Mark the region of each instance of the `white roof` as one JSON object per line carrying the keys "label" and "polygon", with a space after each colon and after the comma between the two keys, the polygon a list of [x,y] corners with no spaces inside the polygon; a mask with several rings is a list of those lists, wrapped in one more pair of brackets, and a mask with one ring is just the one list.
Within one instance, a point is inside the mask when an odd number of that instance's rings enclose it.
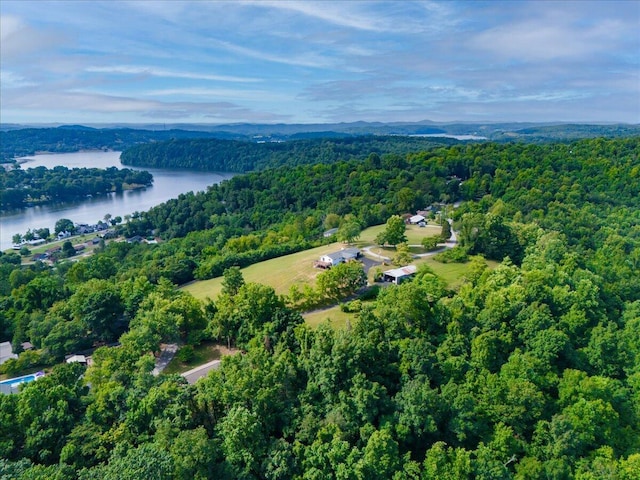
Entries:
{"label": "white roof", "polygon": [[414,265],[408,265],[400,268],[389,270],[382,273],[385,275],[390,276],[396,278],[409,275],[415,274],[418,268]]}
{"label": "white roof", "polygon": [[425,217],[421,215],[415,215],[411,217],[410,217],[409,221],[411,222],[409,223],[417,223],[421,221],[425,220]]}
{"label": "white roof", "polygon": [[86,357],[83,355],[72,355],[72,356],[66,359],[66,363],[71,363],[75,362],[82,363],[86,363]]}

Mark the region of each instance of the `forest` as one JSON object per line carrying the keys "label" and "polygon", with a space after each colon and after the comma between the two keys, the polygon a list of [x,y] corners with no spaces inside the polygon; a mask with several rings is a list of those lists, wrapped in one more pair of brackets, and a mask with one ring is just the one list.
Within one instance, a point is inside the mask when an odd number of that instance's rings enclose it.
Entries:
{"label": "forest", "polygon": [[289,165],[299,165],[320,163],[325,164],[333,163],[340,160],[363,159],[372,154],[392,154],[405,155],[410,152],[428,149],[435,145],[458,143],[450,139],[435,139],[416,137],[388,136],[358,136],[346,138],[326,138],[291,140],[284,142],[269,142],[259,143],[248,141],[213,139],[187,139],[150,143],[134,146],[123,151],[121,158],[122,164],[143,167],[166,168],[183,168],[208,171],[246,172]]}
{"label": "forest", "polygon": [[[5,375],[51,368],[45,377],[25,385],[17,395],[0,395],[0,477],[32,479],[498,479],[637,479],[640,468],[640,137],[616,139],[602,138],[540,145],[509,143],[435,145],[409,154],[372,152],[364,158],[344,158],[327,163],[293,164],[240,175],[198,194],[187,194],[145,212],[121,227],[129,234],[154,232],[165,241],[156,245],[111,242],[87,259],[48,266],[41,263],[21,267],[18,254],[0,255],[0,341],[10,340],[18,348],[27,340],[35,347],[0,366]],[[307,327],[294,301],[265,285],[245,282],[234,268],[321,244],[327,216],[368,227],[433,204],[461,203],[452,213],[459,241],[454,258],[470,265],[465,281],[454,290],[427,268],[421,268],[412,281],[382,289],[359,302],[357,320],[343,329]],[[151,375],[161,342],[175,341],[187,346],[210,340],[232,344],[242,352],[223,359],[221,367],[191,386],[179,375]],[[205,303],[176,288],[191,279],[224,276],[223,293]],[[91,367],[61,362],[66,354],[95,348]],[[501,263],[490,269],[487,258]]]}
{"label": "forest", "polygon": [[63,126],[54,128],[23,128],[14,130],[0,131],[0,163],[14,163],[15,158],[33,155],[39,152],[60,153],[75,152],[83,150],[114,150],[118,151],[136,144],[157,141],[161,141],[178,138],[198,138],[215,136],[219,138],[238,138],[237,135],[220,132],[209,132],[189,131],[176,129],[150,130],[123,128],[103,128],[99,129],[82,126]]}
{"label": "forest", "polygon": [[153,176],[149,172],[129,169],[119,169],[112,167],[106,169],[90,168],[69,168],[62,166],[57,166],[51,169],[42,166],[34,168],[6,170],[0,167],[0,183],[3,187],[0,191],[0,211],[13,209],[33,205],[78,200],[89,196],[106,194],[112,192],[120,192],[127,189],[149,186],[153,183]]}

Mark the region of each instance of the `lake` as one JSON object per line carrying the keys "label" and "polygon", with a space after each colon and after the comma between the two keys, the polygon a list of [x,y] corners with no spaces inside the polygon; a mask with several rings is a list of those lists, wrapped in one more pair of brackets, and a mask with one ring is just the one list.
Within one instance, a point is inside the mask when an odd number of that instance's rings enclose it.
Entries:
{"label": "lake", "polygon": [[153,176],[153,186],[142,189],[127,191],[89,198],[81,201],[30,207],[0,214],[0,249],[4,250],[12,247],[12,237],[17,233],[24,234],[29,229],[43,228],[48,227],[53,235],[56,220],[67,218],[76,223],[84,223],[93,224],[102,219],[107,213],[115,217],[146,211],[152,207],[187,192],[206,191],[207,187],[233,177],[234,173],[142,168],[121,165],[119,152],[80,152],[75,153],[37,155],[21,159],[23,169],[41,166],[52,168],[59,165],[71,168],[85,167],[90,168],[102,168],[115,167],[149,171]]}

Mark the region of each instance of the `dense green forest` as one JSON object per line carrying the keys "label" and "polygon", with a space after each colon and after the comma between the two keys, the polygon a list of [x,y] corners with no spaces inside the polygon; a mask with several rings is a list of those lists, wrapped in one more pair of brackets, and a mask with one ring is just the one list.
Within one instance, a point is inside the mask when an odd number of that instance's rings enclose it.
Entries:
{"label": "dense green forest", "polygon": [[39,152],[59,153],[74,152],[85,150],[120,150],[136,144],[157,141],[163,141],[176,138],[209,138],[213,136],[220,138],[240,138],[236,135],[222,132],[205,132],[178,130],[146,130],[125,128],[101,129],[79,126],[66,126],[54,128],[27,128],[4,131],[0,131],[0,163],[10,163],[16,158],[35,154]]}
{"label": "dense green forest", "polygon": [[324,164],[333,163],[339,160],[362,159],[373,153],[380,155],[385,154],[407,155],[407,153],[427,149],[437,145],[458,143],[454,140],[441,139],[437,140],[417,137],[383,136],[361,136],[346,138],[327,138],[258,143],[253,142],[215,139],[198,139],[176,140],[138,145],[123,151],[121,158],[122,164],[143,167],[168,168],[183,168],[212,171],[246,172],[288,165],[299,165],[320,163]]}
{"label": "dense green forest", "polygon": [[[485,144],[441,146],[408,155],[384,154],[326,164],[288,166],[237,176],[200,194],[183,195],[125,224],[130,233],[154,230],[167,241],[157,245],[110,243],[80,262],[21,267],[18,254],[0,255],[0,340],[29,341],[36,347],[1,366],[8,373],[54,364],[67,354],[119,340],[120,346],[97,348],[91,367],[62,364],[15,395],[0,395],[0,474],[12,479],[202,479],[206,478],[285,479],[637,479],[640,466],[640,137],[539,145]],[[357,321],[345,329],[309,328],[291,302],[264,285],[243,282],[229,267],[321,243],[323,222],[330,215],[367,226],[437,202],[465,201],[453,214],[460,256],[472,265],[464,283],[454,291],[425,267],[410,282],[382,289],[375,299],[361,303]],[[165,340],[196,344],[204,339],[231,341],[244,352],[224,359],[221,368],[192,386],[176,375],[153,376],[154,354]],[[220,297],[204,303],[175,288],[178,283],[224,273],[226,284]],[[500,260],[498,268],[489,269],[484,259]]]}
{"label": "dense green forest", "polygon": [[57,166],[51,169],[44,167],[6,170],[0,167],[0,211],[32,205],[78,200],[90,196],[122,191],[126,189],[152,185],[154,177],[149,172],[129,169],[119,169],[112,167],[106,169],[90,168],[69,168],[62,166]]}

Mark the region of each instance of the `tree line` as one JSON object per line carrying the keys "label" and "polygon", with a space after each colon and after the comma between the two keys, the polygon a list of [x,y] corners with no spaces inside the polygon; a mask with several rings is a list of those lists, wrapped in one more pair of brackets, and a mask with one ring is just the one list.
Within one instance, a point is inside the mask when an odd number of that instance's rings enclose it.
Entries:
{"label": "tree line", "polygon": [[380,155],[385,154],[396,154],[401,155],[430,148],[435,145],[458,143],[454,140],[399,136],[372,136],[366,135],[346,138],[327,138],[292,140],[281,142],[267,142],[259,143],[247,141],[216,139],[181,139],[137,145],[123,151],[121,158],[122,164],[143,167],[166,168],[184,168],[208,171],[227,171],[240,173],[284,166],[311,164],[329,164],[339,160],[362,159],[373,153]]}

